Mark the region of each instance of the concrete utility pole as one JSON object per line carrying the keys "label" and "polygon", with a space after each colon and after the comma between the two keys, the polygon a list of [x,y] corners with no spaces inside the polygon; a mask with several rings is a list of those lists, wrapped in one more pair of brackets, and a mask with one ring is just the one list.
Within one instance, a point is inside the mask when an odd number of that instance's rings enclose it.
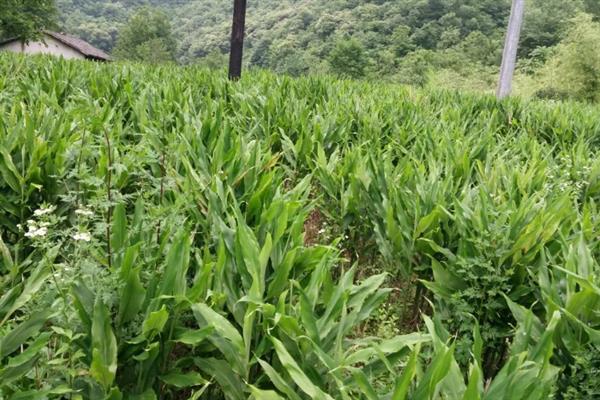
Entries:
{"label": "concrete utility pole", "polygon": [[512,82],[516,66],[517,56],[521,30],[523,24],[525,4],[525,0],[513,0],[503,55],[499,82],[497,92],[497,98],[502,99],[510,95],[512,88]]}
{"label": "concrete utility pole", "polygon": [[241,77],[245,26],[246,6],[247,0],[234,0],[234,5],[232,29],[229,71],[229,79],[236,80]]}

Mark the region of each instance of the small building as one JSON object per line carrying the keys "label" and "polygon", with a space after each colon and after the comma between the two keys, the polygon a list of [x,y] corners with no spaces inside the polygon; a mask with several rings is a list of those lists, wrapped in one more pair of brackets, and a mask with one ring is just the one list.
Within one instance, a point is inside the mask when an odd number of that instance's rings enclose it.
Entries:
{"label": "small building", "polygon": [[0,42],[0,51],[10,51],[28,54],[50,54],[63,57],[66,59],[84,59],[104,62],[111,61],[111,57],[101,50],[80,39],[63,34],[49,31],[44,31],[41,39],[33,40],[26,43],[17,38],[5,40]]}

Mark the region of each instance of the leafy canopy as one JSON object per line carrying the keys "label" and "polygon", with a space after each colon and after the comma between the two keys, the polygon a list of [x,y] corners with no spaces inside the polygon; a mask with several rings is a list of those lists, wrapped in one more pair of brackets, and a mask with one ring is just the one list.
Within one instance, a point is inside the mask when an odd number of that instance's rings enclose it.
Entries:
{"label": "leafy canopy", "polygon": [[115,58],[157,63],[175,61],[175,55],[176,43],[171,31],[170,21],[165,13],[159,10],[150,8],[142,8],[130,18],[127,24],[120,30],[118,40],[114,52]]}
{"label": "leafy canopy", "polygon": [[13,38],[19,38],[26,41],[37,38],[42,30],[53,28],[55,25],[57,15],[55,1],[53,0],[0,0],[0,39]]}
{"label": "leafy canopy", "polygon": [[575,98],[592,102],[600,100],[600,54],[597,49],[600,42],[600,23],[593,21],[592,16],[588,14],[582,14],[573,20],[572,27],[568,31],[564,40],[556,47],[555,54],[551,57],[542,70],[540,82],[542,86],[541,93],[545,97]]}
{"label": "leafy canopy", "polygon": [[332,69],[336,73],[340,75],[352,78],[359,78],[365,75],[366,62],[365,55],[365,49],[358,41],[351,39],[348,40],[340,41],[333,50],[329,61]]}

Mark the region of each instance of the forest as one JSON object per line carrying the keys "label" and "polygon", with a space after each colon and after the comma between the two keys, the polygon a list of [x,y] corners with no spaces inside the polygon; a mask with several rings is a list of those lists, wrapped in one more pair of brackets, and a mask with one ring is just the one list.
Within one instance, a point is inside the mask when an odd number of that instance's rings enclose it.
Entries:
{"label": "forest", "polygon": [[[246,65],[296,76],[306,74],[334,74],[356,78],[366,78],[414,85],[489,92],[494,88],[510,6],[509,0],[306,0],[302,1],[258,0],[249,2],[247,29]],[[116,44],[120,28],[139,7],[145,5],[162,9],[170,22],[174,41],[174,59],[183,64],[198,64],[214,67],[226,66],[231,18],[231,3],[218,0],[170,1],[153,0],[107,1],[75,0],[58,0],[60,23],[66,30],[80,36],[103,49],[111,51]],[[528,0],[525,24],[522,36],[517,90],[522,94],[554,98],[597,98],[580,92],[588,90],[570,86],[569,80],[559,78],[565,75],[577,75],[580,71],[564,71],[556,66],[566,59],[590,53],[590,49],[582,51],[568,48],[569,35],[579,37],[584,33],[592,41],[600,38],[599,27],[586,20],[587,33],[582,32],[583,12],[591,19],[600,16],[600,3],[595,0]],[[595,83],[600,81],[600,64],[597,57],[587,58],[587,69],[593,68]]]}

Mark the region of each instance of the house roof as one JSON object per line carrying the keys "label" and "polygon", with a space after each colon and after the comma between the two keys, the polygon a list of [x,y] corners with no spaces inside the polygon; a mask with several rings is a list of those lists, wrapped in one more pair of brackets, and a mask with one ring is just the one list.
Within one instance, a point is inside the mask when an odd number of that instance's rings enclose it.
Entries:
{"label": "house roof", "polygon": [[60,33],[49,31],[44,31],[45,34],[80,52],[87,57],[90,58],[102,60],[111,60],[111,58],[108,54],[84,41],[80,39]]}
{"label": "house roof", "polygon": [[[61,33],[49,31],[44,31],[44,34],[51,37],[67,46],[76,50],[82,54],[87,58],[96,59],[94,60],[112,61],[111,57],[103,51],[80,39]],[[0,45],[2,45],[20,39],[16,38],[11,38],[0,41]]]}

